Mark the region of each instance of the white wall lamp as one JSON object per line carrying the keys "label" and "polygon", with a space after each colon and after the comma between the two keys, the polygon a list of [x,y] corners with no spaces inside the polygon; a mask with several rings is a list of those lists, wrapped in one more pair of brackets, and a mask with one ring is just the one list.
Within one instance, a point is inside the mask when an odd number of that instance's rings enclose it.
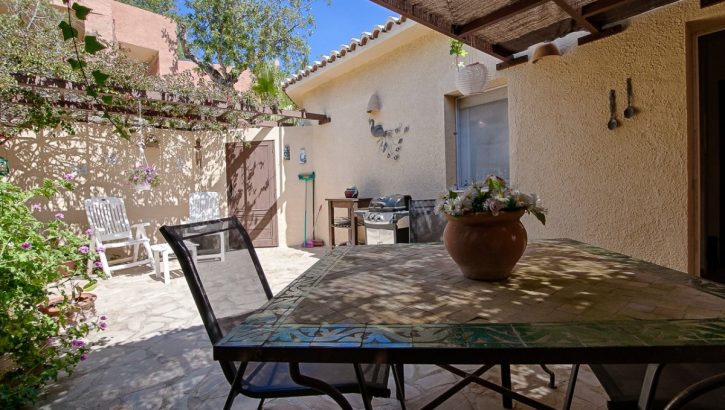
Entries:
{"label": "white wall lamp", "polygon": [[367,107],[367,113],[378,112],[381,108],[381,104],[380,99],[377,93],[373,93],[370,98]]}

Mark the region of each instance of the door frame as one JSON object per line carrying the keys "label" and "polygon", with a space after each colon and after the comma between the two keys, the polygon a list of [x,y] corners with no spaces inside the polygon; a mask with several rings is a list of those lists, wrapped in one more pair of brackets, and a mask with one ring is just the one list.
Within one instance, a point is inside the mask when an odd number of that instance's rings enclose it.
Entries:
{"label": "door frame", "polygon": [[[234,149],[238,146],[242,146],[242,150],[249,149],[254,149],[244,147],[245,144],[270,146],[272,151],[272,180],[270,184],[274,191],[273,209],[271,222],[272,236],[272,245],[253,245],[256,247],[279,247],[279,229],[278,220],[279,216],[278,197],[277,174],[278,170],[276,141],[272,140],[258,140],[260,141],[242,142],[228,142],[224,144],[225,168],[225,177],[227,205],[228,211],[230,216],[236,216],[232,200],[233,192],[232,187],[229,183],[229,175],[230,171],[228,159],[228,152]],[[252,232],[247,230],[253,242],[256,239],[252,236]]]}
{"label": "door frame", "polygon": [[701,241],[703,217],[701,210],[702,200],[701,183],[702,179],[701,170],[701,132],[700,121],[701,117],[700,108],[699,37],[725,30],[725,15],[686,23],[686,66],[687,96],[687,156],[688,188],[688,242],[688,273],[695,276],[701,276],[703,250]]}

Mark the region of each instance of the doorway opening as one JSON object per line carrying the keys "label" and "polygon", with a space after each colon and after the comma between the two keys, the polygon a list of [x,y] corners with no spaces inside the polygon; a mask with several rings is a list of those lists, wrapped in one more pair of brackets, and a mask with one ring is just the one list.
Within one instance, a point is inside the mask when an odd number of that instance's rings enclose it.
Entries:
{"label": "doorway opening", "polygon": [[725,283],[725,214],[723,197],[725,193],[725,134],[725,52],[725,30],[701,36],[698,39],[700,141],[699,145],[700,181],[700,276]]}

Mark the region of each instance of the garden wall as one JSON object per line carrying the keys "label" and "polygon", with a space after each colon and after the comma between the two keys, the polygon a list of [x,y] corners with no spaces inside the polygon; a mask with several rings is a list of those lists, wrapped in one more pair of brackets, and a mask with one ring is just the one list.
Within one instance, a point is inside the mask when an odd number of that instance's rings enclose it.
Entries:
{"label": "garden wall", "polygon": [[[137,192],[128,182],[122,172],[134,166],[139,159],[137,146],[116,136],[108,127],[76,124],[76,135],[57,135],[47,132],[38,134],[26,133],[0,148],[0,156],[7,158],[11,167],[10,181],[26,188],[42,183],[43,178],[62,178],[65,173],[77,174],[75,191],[60,195],[47,205],[43,200],[43,210],[38,214],[41,219],[49,219],[59,212],[63,213],[67,222],[84,231],[88,226],[83,204],[84,199],[96,196],[116,196],[124,198],[130,222],[149,222],[148,233],[153,236],[153,242],[164,241],[157,229],[164,224],[184,223],[188,216],[188,200],[190,193],[197,191],[215,191],[220,194],[222,215],[227,216],[224,144],[229,141],[215,132],[154,132],[159,134],[159,147],[147,147],[145,152],[149,163],[156,165],[161,175],[161,185],[149,191]],[[295,128],[250,129],[245,137],[247,141],[258,140],[275,140],[278,204],[278,237],[281,245],[302,243],[302,234],[304,186],[297,181],[297,174],[307,166],[284,160],[286,167],[282,167],[281,140],[296,146],[304,144],[309,137],[310,127]],[[202,142],[202,168],[196,167],[194,144],[198,136]]]}

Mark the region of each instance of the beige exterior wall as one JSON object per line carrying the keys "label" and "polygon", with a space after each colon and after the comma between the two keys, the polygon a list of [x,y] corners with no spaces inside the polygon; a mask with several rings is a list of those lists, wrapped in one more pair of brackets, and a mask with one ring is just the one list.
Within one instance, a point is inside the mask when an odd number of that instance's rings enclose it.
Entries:
{"label": "beige exterior wall", "polygon": [[[538,191],[551,211],[545,228],[529,216],[524,218],[530,237],[569,237],[681,270],[688,268],[688,209],[686,24],[700,19],[725,18],[725,4],[700,10],[698,0],[688,0],[636,17],[624,33],[567,51],[562,58],[548,58],[536,64],[523,64],[495,74],[491,88],[508,83],[512,183],[524,191]],[[422,36],[386,35],[406,39],[395,48],[368,58],[362,53],[343,58],[355,69],[336,69],[331,65],[287,89],[294,100],[312,112],[325,112],[333,118],[330,124],[314,127],[315,166],[320,176],[318,198],[339,197],[347,185],[358,184],[362,197],[395,192],[411,193],[414,198],[432,198],[452,181],[451,147],[445,148],[446,139],[451,142],[450,105],[446,106],[444,96],[455,92],[448,38],[418,26],[414,29],[426,31]],[[399,124],[410,125],[399,162],[386,160],[378,151],[369,130],[365,109],[371,93],[379,93],[383,108],[371,117],[388,129]],[[636,105],[641,112],[632,120],[622,120],[625,103],[625,79],[633,78]],[[621,127],[614,131],[608,131],[608,90],[616,89]],[[369,47],[385,49],[382,43]],[[493,61],[486,59],[493,72]]]}
{"label": "beige exterior wall", "polygon": [[[76,135],[60,136],[49,133],[38,134],[26,133],[0,149],[0,155],[8,159],[12,170],[10,181],[24,187],[37,186],[45,178],[62,178],[65,173],[81,170],[76,180],[76,190],[62,194],[49,203],[42,199],[43,209],[37,216],[48,221],[58,212],[64,212],[66,221],[82,231],[88,227],[83,204],[84,199],[95,196],[118,196],[124,199],[130,223],[150,222],[147,232],[155,242],[163,242],[158,230],[161,225],[183,223],[188,218],[188,197],[194,191],[214,191],[220,194],[221,216],[229,215],[226,200],[227,185],[224,143],[233,142],[214,132],[164,132],[160,134],[160,147],[145,149],[148,163],[157,165],[161,176],[161,185],[149,191],[137,192],[126,180],[122,171],[132,168],[139,159],[138,148],[130,142],[121,140],[106,127],[98,126],[76,125]],[[282,144],[287,143],[294,148],[311,143],[311,127],[294,128],[250,129],[245,137],[247,141],[271,140],[275,142],[277,204],[279,242],[281,246],[302,244],[303,240],[303,220],[304,184],[298,181],[297,172],[307,172],[311,165],[302,165],[294,161],[282,161]],[[194,144],[197,137],[202,139],[202,168],[197,167],[194,162]]]}
{"label": "beige exterior wall", "polygon": [[[455,71],[453,60],[449,54],[449,39],[412,22],[408,22],[389,33],[385,43],[365,46],[372,48],[370,53],[362,55],[363,48],[331,65],[320,73],[288,88],[288,94],[301,106],[311,112],[325,113],[333,119],[329,124],[312,126],[314,137],[314,168],[318,176],[316,201],[321,204],[327,198],[342,198],[347,186],[356,185],[362,198],[395,193],[411,194],[414,199],[433,199],[447,186],[446,151],[446,138],[453,138],[454,129],[446,126],[444,119],[445,95],[457,93],[454,85]],[[399,161],[389,159],[379,149],[376,138],[371,135],[369,119],[383,125],[386,130],[409,126],[409,132],[394,134],[403,138]],[[327,208],[323,207],[318,234],[328,243]],[[381,109],[371,114],[366,113],[369,97],[376,92],[381,100]],[[354,67],[338,75],[332,69],[348,58]],[[346,231],[340,230],[336,234],[338,243],[347,239]],[[493,63],[494,59],[479,53],[478,57]],[[380,54],[380,48],[388,48],[387,52]]]}
{"label": "beige exterior wall", "polygon": [[[546,228],[530,222],[526,226],[534,237],[570,237],[684,271],[688,269],[688,131],[686,29],[688,22],[710,18],[721,18],[725,30],[725,4],[701,10],[697,0],[689,0],[634,18],[625,32],[591,44],[575,48],[560,58],[547,58],[536,64],[522,65],[506,70],[509,86],[509,108],[511,139],[512,177],[523,189],[540,191],[551,210]],[[620,127],[610,132],[606,126],[609,117],[608,93],[611,88],[617,90]],[[628,77],[633,79],[634,105],[641,111],[632,119],[624,119],[622,113],[626,105],[625,82]]]}

